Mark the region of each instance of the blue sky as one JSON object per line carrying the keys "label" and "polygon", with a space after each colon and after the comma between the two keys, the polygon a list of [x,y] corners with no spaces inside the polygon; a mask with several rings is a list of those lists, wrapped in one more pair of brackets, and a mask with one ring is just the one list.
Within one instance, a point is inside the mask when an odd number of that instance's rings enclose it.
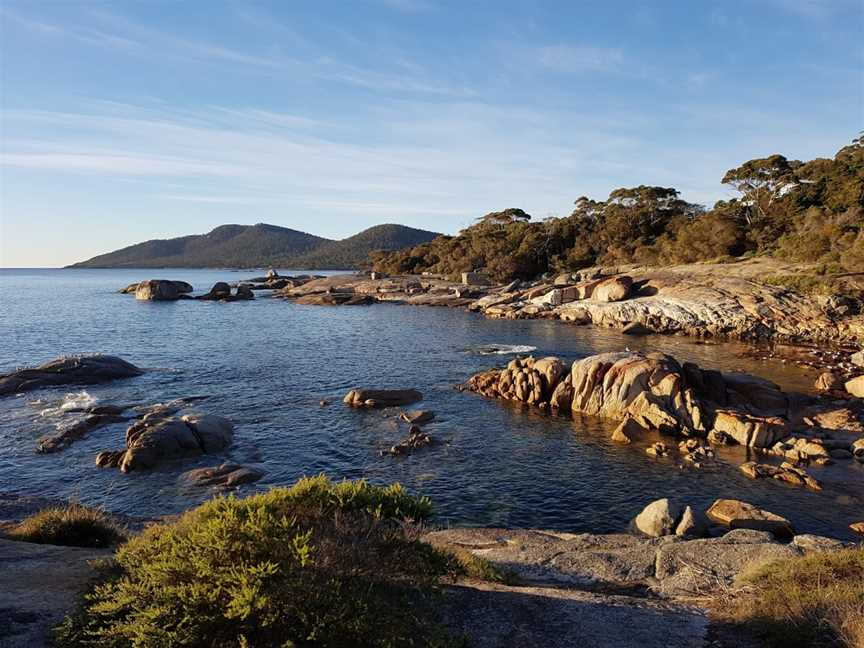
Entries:
{"label": "blue sky", "polygon": [[488,211],[519,206],[538,218],[566,214],[581,194],[603,199],[612,188],[642,184],[676,186],[687,200],[709,204],[733,194],[719,183],[725,170],[751,158],[777,152],[799,159],[830,156],[864,128],[864,4],[859,0],[728,0],[724,2],[446,2],[442,0],[355,0],[351,2],[92,2],[4,0],[0,5],[0,70],[2,85],[2,160],[0,184],[0,267],[58,266],[139,241],[202,232],[220,224],[268,222],[338,239],[384,221],[453,233]]}

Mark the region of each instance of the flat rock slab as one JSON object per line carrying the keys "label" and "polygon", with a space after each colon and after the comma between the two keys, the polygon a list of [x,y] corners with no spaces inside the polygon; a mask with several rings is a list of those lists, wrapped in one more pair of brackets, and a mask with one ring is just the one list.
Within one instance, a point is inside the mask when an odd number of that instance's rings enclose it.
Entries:
{"label": "flat rock slab", "polygon": [[574,590],[534,587],[514,587],[484,583],[470,583],[447,588],[441,610],[445,625],[456,633],[466,636],[473,648],[522,648],[530,646],[553,648],[694,648],[703,646],[708,623],[703,613],[696,608],[657,601]]}
{"label": "flat rock slab", "polygon": [[746,529],[734,530],[719,538],[689,540],[675,536],[646,538],[625,534],[571,534],[531,530],[475,529],[436,530],[423,538],[434,545],[456,547],[486,559],[515,576],[522,584],[577,589],[586,591],[660,597],[667,599],[690,598],[721,590],[732,584],[741,572],[772,561],[801,555],[804,550],[794,543],[784,544],[775,541],[770,533]]}
{"label": "flat rock slab", "polygon": [[0,539],[0,645],[4,648],[33,648],[47,646],[51,628],[58,624],[75,606],[79,596],[94,573],[91,561],[112,555],[112,550],[88,549],[29,543]]}

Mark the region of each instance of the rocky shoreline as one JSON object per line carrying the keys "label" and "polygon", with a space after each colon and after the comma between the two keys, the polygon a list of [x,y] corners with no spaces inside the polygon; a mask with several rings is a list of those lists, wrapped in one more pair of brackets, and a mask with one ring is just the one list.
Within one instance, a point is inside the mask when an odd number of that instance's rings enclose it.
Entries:
{"label": "rocky shoreline", "polygon": [[775,283],[778,277],[793,276],[797,266],[765,257],[728,264],[697,264],[658,268],[632,266],[588,268],[580,271],[532,281],[515,281],[503,286],[491,284],[483,275],[464,273],[462,283],[431,276],[392,277],[345,275],[315,279],[280,289],[276,296],[308,304],[333,305],[359,305],[376,302],[449,307],[464,307],[492,318],[519,319],[556,319],[577,324],[619,329],[631,334],[669,334],[708,338],[782,342],[796,344],[823,342],[835,348],[858,347],[864,340],[864,316],[860,299],[837,295],[805,295]]}

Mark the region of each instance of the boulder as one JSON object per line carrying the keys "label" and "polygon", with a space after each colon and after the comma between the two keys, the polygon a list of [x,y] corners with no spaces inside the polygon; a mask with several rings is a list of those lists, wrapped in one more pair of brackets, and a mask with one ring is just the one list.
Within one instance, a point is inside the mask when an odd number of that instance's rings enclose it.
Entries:
{"label": "boulder", "polygon": [[469,286],[475,286],[488,285],[490,284],[490,280],[485,274],[477,272],[463,272],[461,275],[461,284]]}
{"label": "boulder", "polygon": [[27,368],[0,375],[0,395],[13,394],[51,386],[79,384],[96,384],[117,379],[142,375],[144,371],[117,356],[103,355],[59,357],[35,368]]}
{"label": "boulder", "polygon": [[665,457],[669,455],[671,450],[669,446],[665,443],[661,442],[657,442],[652,444],[647,448],[645,452],[650,456],[655,457]]}
{"label": "boulder", "polygon": [[208,453],[218,452],[230,445],[233,437],[233,424],[227,419],[223,417],[209,414],[188,414],[180,418],[194,433],[203,452]]}
{"label": "boulder", "polygon": [[845,390],[850,394],[858,398],[864,398],[864,375],[862,375],[845,382]]}
{"label": "boulder", "polygon": [[425,410],[413,410],[415,411],[403,412],[401,413],[400,418],[404,421],[413,425],[423,425],[434,420],[435,416],[434,412]]}
{"label": "boulder", "polygon": [[180,479],[188,485],[200,487],[234,488],[257,481],[263,477],[265,473],[257,468],[235,464],[226,463],[215,467],[209,467],[190,470],[183,474]]}
{"label": "boulder", "polygon": [[97,455],[97,465],[104,467],[117,466],[124,472],[152,468],[165,460],[221,451],[230,445],[233,437],[233,425],[225,418],[213,415],[190,414],[180,418],[152,413],[131,425],[126,431],[126,449],[122,451],[109,451]]}
{"label": "boulder", "polygon": [[773,446],[776,442],[788,435],[787,421],[779,417],[770,417],[750,415],[739,411],[722,409],[715,412],[713,430],[727,435],[743,446],[759,448],[765,448]]}
{"label": "boulder", "polygon": [[838,391],[842,391],[844,388],[844,384],[842,378],[833,372],[828,371],[820,374],[815,383],[815,388],[819,391],[825,392]]}
{"label": "boulder", "polygon": [[171,301],[179,299],[182,293],[174,282],[167,280],[145,280],[138,284],[135,291],[135,298],[138,300],[161,301]]}
{"label": "boulder", "polygon": [[680,365],[672,358],[663,354],[644,355],[632,352],[599,354],[573,363],[570,376],[574,394],[571,407],[573,411],[618,420],[631,416],[637,419],[646,427],[664,430],[678,430],[682,428],[694,431],[705,431],[704,416],[695,393],[686,383]]}
{"label": "boulder", "polygon": [[255,298],[254,293],[250,287],[246,285],[239,285],[236,289],[235,295],[235,299],[240,300],[250,300]]}
{"label": "boulder", "polygon": [[647,335],[652,333],[652,331],[640,322],[630,322],[621,329],[622,334],[638,336]]}
{"label": "boulder", "polygon": [[702,537],[706,535],[708,524],[707,520],[703,514],[695,511],[688,505],[681,516],[680,520],[677,524],[674,532],[676,536],[683,537]]}
{"label": "boulder", "polygon": [[859,534],[864,535],[864,521],[850,523],[849,527],[852,531]]}
{"label": "boulder", "polygon": [[351,390],[344,398],[343,402],[348,405],[354,407],[390,407],[406,405],[422,400],[423,396],[421,392],[413,389],[384,390],[378,389],[365,389],[360,388]]}
{"label": "boulder", "polygon": [[734,529],[747,529],[770,532],[776,537],[783,539],[791,539],[794,535],[793,527],[787,519],[773,513],[766,511],[746,502],[729,499],[717,499],[706,512],[707,517],[713,522]]}
{"label": "boulder", "polygon": [[603,302],[612,302],[623,301],[629,297],[633,282],[631,277],[625,275],[614,277],[601,281],[594,286],[590,296],[592,300]]}
{"label": "boulder", "polygon": [[859,367],[864,368],[864,350],[861,350],[852,354],[850,357],[850,362],[854,365]]}
{"label": "boulder", "polygon": [[787,462],[783,462],[779,467],[767,464],[761,464],[754,461],[744,463],[739,467],[749,478],[756,479],[770,478],[797,486],[805,486],[813,490],[821,490],[822,486],[820,482],[807,473],[804,469],[796,467]]}
{"label": "boulder", "polygon": [[814,553],[831,552],[843,549],[851,544],[837,539],[809,534],[795,535],[791,544],[805,553]]}
{"label": "boulder", "polygon": [[398,456],[410,454],[416,449],[435,444],[434,440],[429,434],[425,433],[419,428],[412,425],[409,431],[409,435],[397,444],[385,451],[382,451],[382,455],[388,454],[394,456]]}
{"label": "boulder", "polygon": [[231,297],[231,289],[228,283],[224,282],[216,282],[208,293],[207,293],[196,298],[200,300],[212,300],[210,301],[226,300]]}
{"label": "boulder", "polygon": [[648,431],[639,421],[632,417],[628,417],[623,420],[616,428],[613,432],[611,439],[616,442],[625,444],[629,444],[634,437],[638,437]]}
{"label": "boulder", "polygon": [[864,437],[855,440],[850,447],[850,451],[855,459],[860,462],[864,463]]}
{"label": "boulder", "polygon": [[637,530],[650,537],[660,537],[673,534],[676,528],[676,523],[682,514],[679,506],[671,504],[669,498],[664,498],[655,501],[646,506],[635,518],[634,525]]}

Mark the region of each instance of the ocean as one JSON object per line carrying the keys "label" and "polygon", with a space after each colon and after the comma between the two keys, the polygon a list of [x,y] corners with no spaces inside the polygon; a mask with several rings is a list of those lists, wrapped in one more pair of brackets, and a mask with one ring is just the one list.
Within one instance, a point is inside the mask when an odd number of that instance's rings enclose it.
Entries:
{"label": "ocean", "polygon": [[[149,278],[184,279],[202,293],[217,281],[237,281],[263,273],[211,270],[0,269],[0,373],[66,354],[108,352],[148,370],[143,376],[101,385],[45,389],[0,399],[0,492],[74,499],[128,515],[149,516],[177,513],[212,496],[214,491],[186,486],[179,477],[185,470],[229,461],[254,465],[267,472],[263,479],[238,494],[290,484],[303,475],[327,474],[336,479],[363,477],[374,483],[401,482],[410,492],[431,497],[435,510],[434,524],[540,528],[574,532],[618,532],[650,501],[663,497],[704,509],[717,497],[744,499],[790,519],[798,531],[853,538],[846,525],[861,519],[864,508],[864,466],[850,461],[810,469],[826,486],[818,493],[767,480],[751,481],[737,469],[749,457],[742,447],[722,449],[717,460],[698,469],[679,468],[673,460],[646,456],[644,442],[619,447],[608,439],[614,424],[591,417],[557,417],[507,405],[453,389],[476,371],[507,362],[517,349],[572,361],[598,352],[629,349],[662,351],[706,367],[759,374],[788,389],[809,390],[816,373],[781,363],[743,357],[747,346],[731,343],[704,343],[680,337],[629,337],[618,332],[540,320],[488,320],[464,310],[388,305],[341,308],[297,305],[262,293],[252,302],[140,302],[116,291],[127,284]],[[151,472],[124,473],[94,466],[98,451],[123,448],[126,423],[101,428],[57,454],[36,454],[36,438],[77,420],[67,409],[78,404],[150,404],[190,396],[204,396],[195,409],[228,417],[236,426],[233,446],[225,453],[171,462]],[[426,428],[438,443],[403,458],[379,454],[407,434],[391,412],[351,410],[341,400],[351,387],[418,388],[426,397],[417,407],[433,410],[437,419]]]}

